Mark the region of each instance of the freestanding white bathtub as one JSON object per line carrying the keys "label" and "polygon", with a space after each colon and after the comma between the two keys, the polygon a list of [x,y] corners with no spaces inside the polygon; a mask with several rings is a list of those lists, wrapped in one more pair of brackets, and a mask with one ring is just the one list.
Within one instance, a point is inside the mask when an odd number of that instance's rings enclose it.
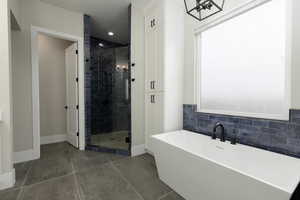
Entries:
{"label": "freestanding white bathtub", "polygon": [[169,133],[152,136],[149,148],[154,154],[158,169],[160,179],[181,195],[187,200],[289,200],[300,179],[300,159],[290,157],[266,151],[243,145],[232,145],[229,143],[223,143],[218,140],[212,140],[210,137],[187,131],[178,131]]}

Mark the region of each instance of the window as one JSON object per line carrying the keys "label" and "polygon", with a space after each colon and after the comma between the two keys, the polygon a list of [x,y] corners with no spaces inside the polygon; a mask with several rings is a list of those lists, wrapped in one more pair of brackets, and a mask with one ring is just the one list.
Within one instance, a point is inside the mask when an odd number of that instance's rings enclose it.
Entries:
{"label": "window", "polygon": [[203,31],[196,35],[197,41],[198,72],[198,105],[199,111],[204,112],[266,118],[283,119],[288,119],[289,105],[288,81],[287,42],[287,10],[286,0],[272,0],[224,22]]}

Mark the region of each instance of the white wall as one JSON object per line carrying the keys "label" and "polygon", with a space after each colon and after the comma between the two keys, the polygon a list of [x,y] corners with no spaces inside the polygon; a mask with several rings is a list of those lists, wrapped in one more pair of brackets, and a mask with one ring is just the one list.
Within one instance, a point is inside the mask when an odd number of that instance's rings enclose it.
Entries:
{"label": "white wall", "polygon": [[11,147],[7,142],[10,142],[12,132],[11,117],[11,110],[10,99],[11,101],[10,92],[10,49],[9,51],[10,45],[10,40],[9,36],[10,32],[9,30],[10,28],[8,10],[7,0],[5,0],[0,2],[0,43],[1,43],[0,50],[0,66],[1,64],[0,73],[0,111],[2,111],[3,122],[0,122],[0,139],[1,143],[0,154],[1,158],[0,173],[1,174],[12,168],[12,165],[10,161]]}
{"label": "white wall", "polygon": [[132,72],[133,78],[135,78],[135,82],[132,82],[132,142],[132,146],[136,146],[141,145],[145,143],[145,137],[144,133],[145,127],[145,99],[144,95],[145,85],[145,64],[144,55],[145,51],[144,42],[145,35],[144,34],[144,19],[143,8],[146,3],[142,3],[140,0],[136,0],[132,2],[132,20],[131,24],[132,28],[131,38],[131,49],[132,47],[131,55],[131,59],[132,63],[135,63],[135,67],[133,67]]}
{"label": "white wall", "polygon": [[18,56],[13,67],[13,80],[14,86],[13,95],[15,100],[14,103],[14,146],[14,151],[19,152],[32,149],[33,147],[32,113],[32,93],[31,48],[31,34],[30,30],[32,25],[48,29],[55,31],[73,35],[83,37],[83,14],[73,12],[43,3],[38,0],[27,0],[25,1],[21,1],[20,12],[21,10],[22,28],[22,32],[15,35],[15,51],[12,53]]}
{"label": "white wall", "polygon": [[[184,104],[196,104],[195,93],[195,81],[194,58],[194,30],[202,25],[203,25],[220,16],[227,11],[235,8],[239,6],[244,3],[251,2],[251,0],[226,0],[224,11],[217,15],[201,23],[197,21],[191,17],[187,15],[185,17],[185,54],[184,91]],[[300,25],[298,21],[300,14],[298,11],[300,8],[300,2],[296,0],[292,0],[293,4],[293,12],[292,29],[293,27],[292,35],[292,73],[291,88],[292,86],[291,102],[292,108],[296,109],[300,109],[300,94],[299,90],[300,80],[299,76],[300,70],[298,66],[300,65],[300,59],[298,55],[300,50]]]}
{"label": "white wall", "polygon": [[291,84],[292,88],[292,108],[299,109],[300,109],[300,59],[299,55],[300,49],[300,22],[299,24],[300,14],[299,10],[300,8],[300,1],[298,0],[293,0],[292,11],[293,16],[292,29],[292,80]]}
{"label": "white wall", "polygon": [[39,68],[39,73],[40,105],[40,133],[41,137],[46,136],[62,135],[66,135],[67,130],[66,125],[66,110],[63,108],[66,104],[66,81],[65,58],[65,49],[73,43],[68,41],[40,34],[39,33],[38,38],[38,46]]}
{"label": "white wall", "polygon": [[12,143],[13,137],[12,111],[11,76],[11,28],[10,19],[11,15],[10,10],[16,16],[20,15],[17,8],[18,6],[18,1],[13,1],[13,5],[11,0],[1,0],[0,3],[0,67],[0,110],[2,114],[2,120],[0,123],[0,189],[3,189],[12,186],[14,183],[13,154],[13,147]]}
{"label": "white wall", "polygon": [[164,59],[163,57],[164,63],[163,65],[164,69],[163,77],[164,81],[164,92],[163,96],[164,100],[163,108],[164,122],[164,131],[173,131],[182,129],[182,122],[183,118],[182,114],[183,94],[183,79],[184,57],[184,14],[185,10],[183,5],[183,1],[178,2],[177,0],[164,0],[164,5],[162,29],[163,29],[163,46],[162,44]]}

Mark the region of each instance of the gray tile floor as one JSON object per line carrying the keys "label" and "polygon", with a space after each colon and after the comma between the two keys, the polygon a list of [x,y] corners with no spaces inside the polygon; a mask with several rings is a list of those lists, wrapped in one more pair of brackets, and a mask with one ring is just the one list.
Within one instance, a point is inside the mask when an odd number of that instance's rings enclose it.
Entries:
{"label": "gray tile floor", "polygon": [[0,191],[0,199],[3,200],[185,200],[177,194],[162,182],[158,178],[155,162],[152,156],[147,154],[133,158],[103,153],[91,152],[87,151],[83,152],[75,149],[66,143],[56,143],[58,144],[45,145],[41,147],[41,159],[16,165],[16,184],[14,188],[2,191]]}

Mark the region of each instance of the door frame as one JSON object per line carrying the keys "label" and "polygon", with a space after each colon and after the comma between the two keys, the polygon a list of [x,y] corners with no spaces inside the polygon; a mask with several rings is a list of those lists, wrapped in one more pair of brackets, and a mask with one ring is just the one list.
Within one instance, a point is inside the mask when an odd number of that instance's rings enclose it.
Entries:
{"label": "door frame", "polygon": [[85,107],[84,84],[85,80],[84,71],[85,73],[84,66],[84,38],[82,37],[72,35],[43,28],[35,26],[31,26],[31,45],[32,79],[32,108],[33,130],[33,149],[35,158],[40,158],[40,109],[39,86],[39,67],[38,44],[38,34],[42,33],[56,38],[63,39],[70,41],[77,42],[78,44],[78,76],[79,80],[78,83],[79,117],[79,150],[85,150]]}

